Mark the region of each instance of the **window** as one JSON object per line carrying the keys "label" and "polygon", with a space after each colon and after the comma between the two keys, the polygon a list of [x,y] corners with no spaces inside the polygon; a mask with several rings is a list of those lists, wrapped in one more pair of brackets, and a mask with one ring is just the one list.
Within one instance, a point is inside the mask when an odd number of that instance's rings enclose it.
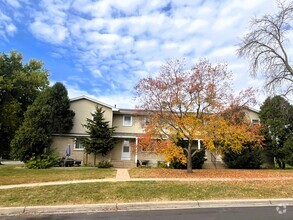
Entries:
{"label": "window", "polygon": [[123,145],[123,153],[129,153],[130,151],[130,145],[129,140],[124,140]]}
{"label": "window", "polygon": [[124,115],[123,118],[123,126],[132,126],[132,116],[130,115]]}
{"label": "window", "polygon": [[253,125],[258,124],[259,124],[259,120],[257,119],[252,119],[252,124],[255,124]]}
{"label": "window", "polygon": [[74,150],[83,150],[84,148],[84,147],[80,141],[80,139],[79,138],[75,138],[74,143]]}
{"label": "window", "polygon": [[150,118],[151,117],[147,116],[145,118],[145,126],[148,126],[150,123]]}
{"label": "window", "polygon": [[122,147],[121,160],[130,160],[131,156],[131,148],[130,141],[128,140],[124,140],[122,144]]}

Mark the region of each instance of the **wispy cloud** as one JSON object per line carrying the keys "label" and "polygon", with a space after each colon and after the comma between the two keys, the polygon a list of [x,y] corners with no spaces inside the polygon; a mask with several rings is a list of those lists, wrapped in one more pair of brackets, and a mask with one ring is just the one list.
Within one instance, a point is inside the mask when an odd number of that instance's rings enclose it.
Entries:
{"label": "wispy cloud", "polygon": [[[91,94],[105,102],[112,102],[117,99],[114,104],[122,105],[121,100],[130,102],[133,87],[140,77],[156,73],[162,63],[171,58],[180,58],[185,57],[192,61],[205,56],[215,62],[227,62],[231,64],[231,69],[238,74],[235,79],[244,81],[239,86],[249,85],[248,66],[244,61],[237,58],[235,54],[235,46],[245,31],[248,23],[252,16],[270,12],[274,5],[264,0],[229,0],[219,1],[183,0],[179,1],[173,0],[125,0],[121,1],[111,0],[92,1],[88,0],[65,0],[61,1],[51,0],[39,1],[33,4],[28,1],[6,0],[3,6],[9,6],[14,12],[26,17],[27,19],[21,22],[14,17],[8,17],[9,11],[0,12],[0,34],[4,39],[16,33],[19,28],[28,29],[36,39],[49,45],[52,49],[49,54],[55,59],[70,59],[76,71],[65,79],[71,94],[76,95],[83,93]],[[90,83],[85,83],[81,78],[87,78]]]}

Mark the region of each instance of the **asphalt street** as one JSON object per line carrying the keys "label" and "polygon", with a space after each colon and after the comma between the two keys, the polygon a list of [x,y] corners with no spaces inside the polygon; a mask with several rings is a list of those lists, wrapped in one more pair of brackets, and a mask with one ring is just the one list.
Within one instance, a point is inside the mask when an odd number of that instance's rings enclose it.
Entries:
{"label": "asphalt street", "polygon": [[107,220],[105,219],[118,220],[193,220],[197,219],[204,220],[250,220],[275,220],[279,219],[284,220],[293,220],[293,207],[273,206],[268,207],[241,207],[227,208],[229,207],[221,208],[207,208],[185,209],[167,210],[145,211],[130,211],[108,212],[89,213],[77,214],[73,214],[43,215],[33,216],[25,215],[21,216],[5,217],[2,216],[1,219],[13,220],[18,219],[31,220],[35,219],[56,220],[61,220],[65,219],[72,220],[78,220],[87,219],[91,220],[96,219],[100,219]]}

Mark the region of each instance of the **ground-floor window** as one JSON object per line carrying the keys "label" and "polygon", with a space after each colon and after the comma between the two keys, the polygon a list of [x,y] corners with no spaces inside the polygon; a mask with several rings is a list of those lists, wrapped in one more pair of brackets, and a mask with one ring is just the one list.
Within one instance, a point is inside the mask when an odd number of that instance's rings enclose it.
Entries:
{"label": "ground-floor window", "polygon": [[128,140],[124,140],[123,143],[123,153],[129,153],[130,151],[130,141]]}
{"label": "ground-floor window", "polygon": [[78,138],[78,137],[74,139],[74,150],[83,150],[84,148],[83,144],[81,143],[80,138]]}

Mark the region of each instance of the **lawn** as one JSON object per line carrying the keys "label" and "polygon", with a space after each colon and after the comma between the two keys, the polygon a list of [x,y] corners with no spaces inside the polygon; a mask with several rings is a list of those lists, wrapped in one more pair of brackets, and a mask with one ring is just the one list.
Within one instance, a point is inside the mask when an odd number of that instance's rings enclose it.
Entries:
{"label": "lawn", "polygon": [[56,181],[76,180],[91,179],[98,179],[111,178],[115,177],[116,173],[116,169],[102,169],[87,167],[73,167],[44,169],[40,170],[36,169],[34,170],[25,168],[19,165],[0,165],[0,185],[18,184],[27,183],[43,182]]}
{"label": "lawn", "polygon": [[275,170],[277,169],[272,170],[268,169],[252,170],[245,170],[229,169],[207,170],[206,169],[202,170],[193,170],[193,173],[187,173],[186,170],[173,169],[159,168],[134,168],[129,171],[131,178],[270,178],[293,177],[293,169],[283,170]]}
{"label": "lawn", "polygon": [[73,184],[53,186],[43,186],[31,188],[24,188],[4,189],[0,190],[0,199],[2,207],[11,206],[24,206],[47,205],[82,204],[125,202],[167,201],[192,200],[232,199],[253,199],[276,198],[293,198],[293,193],[292,186],[293,180],[287,181],[276,181],[232,182],[174,182],[169,181],[165,182],[152,181],[146,182],[141,181],[135,182],[109,182],[91,183]]}

